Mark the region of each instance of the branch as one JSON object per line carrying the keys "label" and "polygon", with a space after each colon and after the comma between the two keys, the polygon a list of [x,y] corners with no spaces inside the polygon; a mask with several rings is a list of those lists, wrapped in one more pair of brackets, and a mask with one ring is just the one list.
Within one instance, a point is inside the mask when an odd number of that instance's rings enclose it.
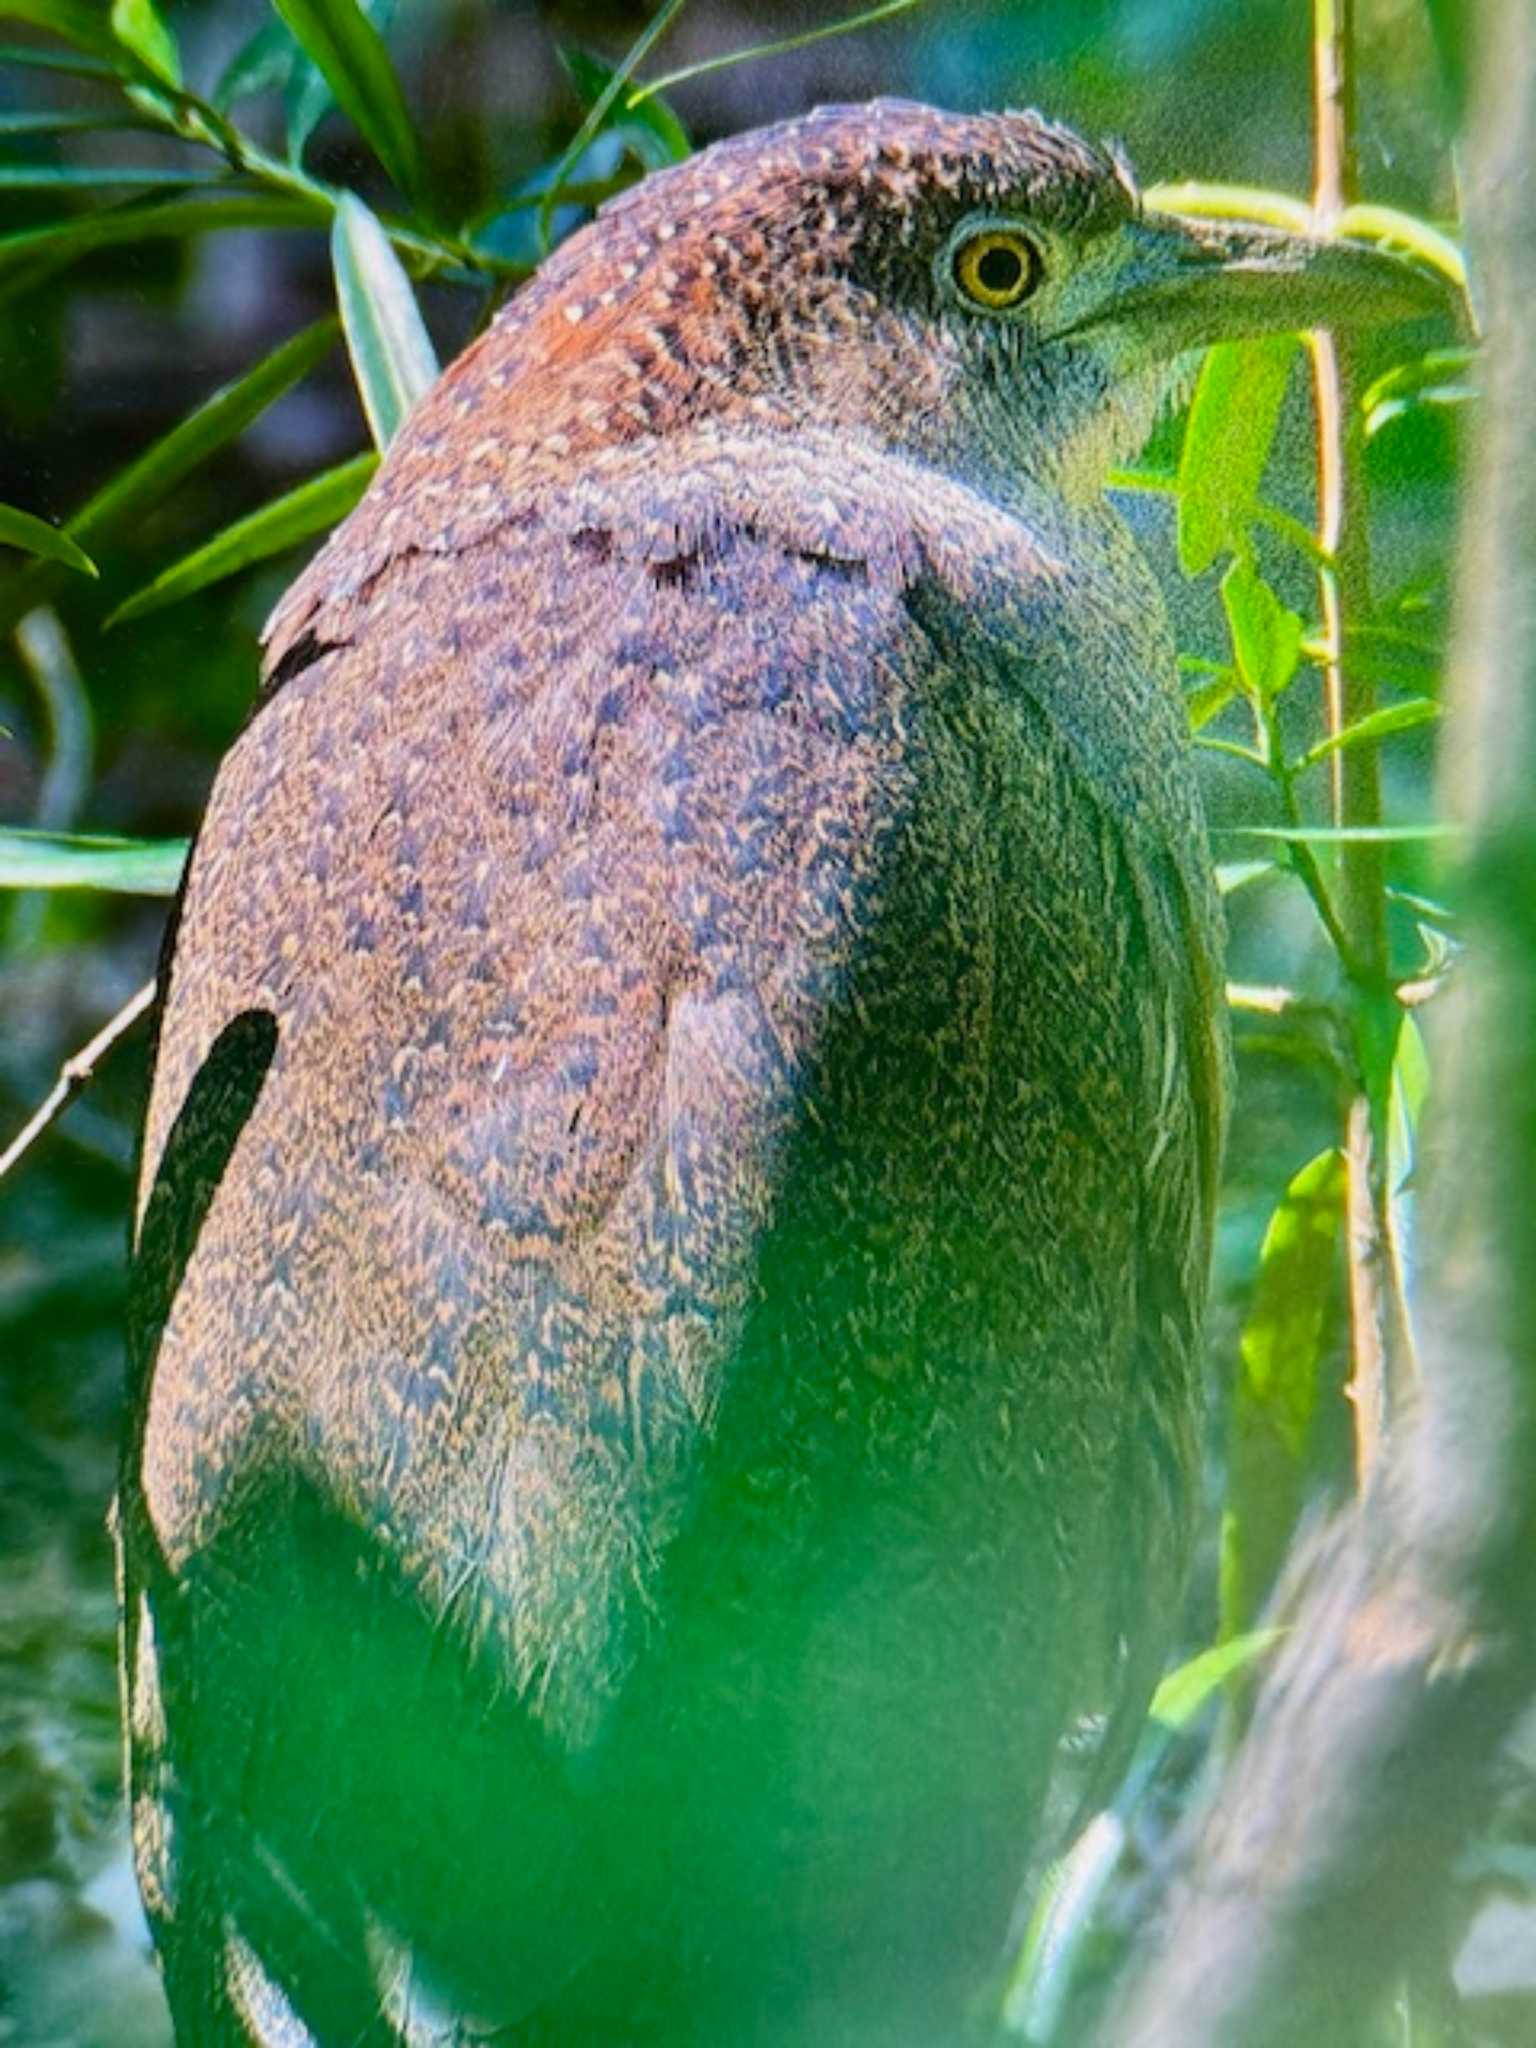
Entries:
{"label": "branch", "polygon": [[65,1061],[49,1094],[0,1156],[0,1179],[4,1178],[90,1082],[96,1068],[153,1003],[159,983],[153,979],[140,987],[85,1046]]}
{"label": "branch", "polygon": [[1529,164],[1536,159],[1536,35],[1505,36],[1488,16],[1472,195],[1490,317],[1486,416],[1462,519],[1459,641],[1448,745],[1447,799],[1468,827],[1469,952],[1435,1033],[1442,1080],[1424,1243],[1430,1249],[1419,1302],[1424,1377],[1410,1411],[1384,1448],[1362,1497],[1291,1570],[1281,1604],[1294,1623],[1234,1764],[1188,1838],[1149,1955],[1102,2038],[1120,2048],[1342,2048],[1363,2041],[1386,1990],[1443,1942],[1455,1856],[1488,1813],[1499,1749],[1536,1688],[1536,1492],[1528,1482],[1536,1455],[1536,1039],[1527,1027],[1536,1010],[1536,829],[1529,792],[1536,787],[1536,412],[1528,403],[1536,381],[1536,244],[1528,234]]}

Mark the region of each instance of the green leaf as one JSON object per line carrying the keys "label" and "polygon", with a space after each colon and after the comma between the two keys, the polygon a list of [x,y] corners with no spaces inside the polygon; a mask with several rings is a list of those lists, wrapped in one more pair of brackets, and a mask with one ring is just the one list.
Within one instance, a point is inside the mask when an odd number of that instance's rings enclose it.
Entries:
{"label": "green leaf", "polygon": [[1403,1014],[1391,1070],[1388,1124],[1388,1185],[1395,1204],[1407,1200],[1417,1160],[1418,1130],[1431,1079],[1430,1061],[1424,1038],[1412,1013]]}
{"label": "green leaf", "polygon": [[1178,552],[1186,576],[1202,574],[1222,553],[1245,551],[1297,346],[1294,335],[1276,335],[1212,347],[1205,357],[1189,412],[1179,464]]}
{"label": "green leaf", "polygon": [[98,574],[97,567],[70,537],[39,518],[6,504],[0,504],[0,543],[17,548],[36,556],[56,561],[93,578]]}
{"label": "green leaf", "polygon": [[80,888],[159,896],[175,894],[191,843],[184,839],[154,841],[16,829],[0,830],[0,889]]}
{"label": "green leaf", "polygon": [[333,527],[355,506],[377,466],[377,456],[370,452],[323,473],[228,527],[212,540],[172,566],[115,610],[105,623],[111,627],[154,611]]}
{"label": "green leaf", "polygon": [[110,20],[115,35],[154,75],[170,86],[179,88],[181,84],[181,65],[176,41],[159,13],[154,0],[112,0]]}
{"label": "green leaf", "polygon": [[1283,1628],[1260,1628],[1219,1642],[1185,1661],[1161,1681],[1149,1706],[1148,1718],[1173,1734],[1181,1733],[1189,1726],[1217,1690],[1249,1667],[1284,1637]]}
{"label": "green leaf", "polygon": [[1341,845],[1353,843],[1423,843],[1461,838],[1464,828],[1451,822],[1430,822],[1421,824],[1331,827],[1327,826],[1267,826],[1245,825],[1215,828],[1220,832],[1247,837],[1301,844]]}
{"label": "green leaf", "polygon": [[[142,129],[155,125],[138,114],[120,109],[90,111],[42,110],[0,114],[0,138],[107,130]],[[0,54],[0,66],[5,62]]]}
{"label": "green leaf", "polygon": [[1283,605],[1275,593],[1245,557],[1232,561],[1220,585],[1239,675],[1249,695],[1262,702],[1272,701],[1294,677],[1299,663],[1303,632],[1302,619]]}
{"label": "green leaf", "polygon": [[1187,1727],[1216,1691],[1270,1648],[1284,1632],[1265,1628],[1202,1652],[1168,1675],[1155,1693],[1137,1754],[1112,1805],[1089,1820],[1065,1855],[1053,1861],[1043,1878],[1000,2005],[1002,2033],[1029,2044],[1058,2041],[1060,2020],[1095,1913],[1123,1852],[1131,1818],[1173,1737]]}
{"label": "green leaf", "polygon": [[1422,697],[1416,697],[1376,710],[1338,733],[1329,735],[1309,749],[1297,764],[1297,771],[1311,767],[1331,754],[1356,745],[1375,742],[1391,734],[1415,728],[1438,719],[1443,708],[1437,701]]}
{"label": "green leaf", "polygon": [[73,260],[102,248],[160,237],[187,238],[222,229],[313,226],[329,219],[329,210],[320,203],[294,198],[259,195],[224,198],[201,197],[113,207],[0,237],[0,272],[33,259]]}
{"label": "green leaf", "polygon": [[400,189],[408,195],[417,195],[422,180],[419,147],[401,88],[385,43],[356,0],[273,0],[273,5],[328,82],[335,99],[370,144]]}
{"label": "green leaf", "polygon": [[[614,133],[647,169],[659,169],[686,159],[691,153],[691,142],[680,120],[664,99],[652,95],[631,106],[621,106],[616,92],[610,95],[602,132]],[[586,107],[594,106],[613,85],[615,69],[600,59],[576,48],[562,48],[559,55]]]}
{"label": "green leaf", "polygon": [[[310,137],[318,123],[336,102],[326,75],[295,45],[295,60],[285,86],[284,101],[287,152],[292,163],[301,163]],[[358,0],[363,12],[382,36],[387,35],[394,13],[394,0]]]}
{"label": "green leaf", "polygon": [[193,169],[178,170],[162,166],[104,166],[8,164],[0,166],[0,190],[30,190],[71,189],[102,190],[159,186],[187,188],[225,184],[225,175]]}
{"label": "green leaf", "polygon": [[332,257],[338,303],[357,386],[375,443],[381,450],[387,446],[413,406],[438,375],[438,364],[409,280],[374,214],[350,192],[337,203],[332,233]]}
{"label": "green leaf", "polygon": [[1468,402],[1480,395],[1470,376],[1477,360],[1475,351],[1464,347],[1431,351],[1413,361],[1396,366],[1369,386],[1360,401],[1367,439],[1374,437],[1384,426],[1422,406],[1450,406]]}
{"label": "green leaf", "polygon": [[1303,1498],[1306,1452],[1318,1398],[1320,1370],[1334,1323],[1340,1278],[1339,1253],[1344,1217],[1345,1168],[1342,1153],[1331,1147],[1309,1162],[1291,1180],[1265,1231],[1251,1308],[1240,1339],[1240,1368],[1232,1399],[1226,1502],[1221,1531],[1220,1599],[1222,1640],[1239,1635],[1260,1611],[1288,1545]]}
{"label": "green leaf", "polygon": [[1214,672],[1205,675],[1202,680],[1186,691],[1184,701],[1191,733],[1198,733],[1230,703],[1238,693],[1239,683],[1237,672],[1232,667],[1220,667]]}
{"label": "green leaf", "polygon": [[95,494],[67,524],[67,532],[80,539],[120,526],[127,517],[141,515],[192,470],[242,433],[261,413],[317,366],[335,345],[340,325],[334,317],[327,317],[296,334],[248,372],[217,391]]}
{"label": "green leaf", "polygon": [[285,86],[301,56],[298,45],[282,19],[273,19],[263,24],[237,51],[220,75],[209,96],[211,104],[220,112],[225,112],[242,98]]}
{"label": "green leaf", "polygon": [[1219,891],[1224,897],[1233,894],[1262,877],[1285,872],[1276,862],[1268,860],[1253,860],[1240,862],[1216,864],[1215,871]]}
{"label": "green leaf", "polygon": [[53,32],[71,44],[106,58],[115,70],[121,66],[121,53],[106,11],[78,0],[0,0],[0,19],[21,20],[34,27]]}
{"label": "green leaf", "polygon": [[629,97],[629,107],[633,110],[663,91],[683,81],[740,64],[768,59],[826,39],[857,32],[921,4],[921,0],[878,0],[876,4],[852,14],[781,39],[736,50],[678,69],[636,89]]}

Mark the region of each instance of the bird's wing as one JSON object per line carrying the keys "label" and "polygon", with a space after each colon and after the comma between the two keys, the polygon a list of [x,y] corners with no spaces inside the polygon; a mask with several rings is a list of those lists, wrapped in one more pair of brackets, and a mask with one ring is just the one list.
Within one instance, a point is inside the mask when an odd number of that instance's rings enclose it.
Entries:
{"label": "bird's wing", "polygon": [[273,687],[225,764],[190,866],[145,1147],[146,1195],[180,1104],[227,1021],[254,1010],[277,1020],[277,1050],[201,1230],[158,1350],[146,1442],[145,1492],[172,1559],[196,1547],[258,1446],[319,1469],[353,1514],[393,1542],[433,1603],[510,1646],[502,1661],[573,1740],[626,1670],[623,1644],[748,1304],[806,1058],[838,997],[902,772],[898,712],[881,664],[905,631],[897,555],[853,536],[838,556],[813,518],[786,535],[735,515],[710,478],[655,491],[585,492],[461,546],[398,545],[360,570],[342,539],[285,610],[268,652]]}
{"label": "bird's wing", "polygon": [[[1097,642],[1121,686],[1105,691],[1081,668],[1096,642],[1082,591],[1060,586],[1043,593],[967,564],[916,580],[905,602],[942,666],[1032,700],[1073,760],[1080,799],[1095,812],[1126,937],[1122,999],[1129,1015],[1118,1043],[1132,1048],[1138,1071],[1123,1076],[1130,1099],[1140,1105],[1143,1146],[1125,1165],[1137,1198],[1134,1346],[1110,1376],[1125,1389],[1120,1481],[1114,1491],[1114,1521],[1105,1527],[1105,1576],[1110,1588],[1106,1671],[1082,1703],[1110,1715],[1080,1795],[1086,1808],[1109,1796],[1125,1764],[1167,1650],[1193,1534],[1201,1393],[1202,1332],[1219,1170],[1226,1125],[1229,1060],[1223,977],[1224,924],[1194,779],[1160,603],[1148,585],[1143,617],[1109,619]],[[1057,655],[1066,619],[1074,655]],[[1138,570],[1122,562],[1133,589]]]}

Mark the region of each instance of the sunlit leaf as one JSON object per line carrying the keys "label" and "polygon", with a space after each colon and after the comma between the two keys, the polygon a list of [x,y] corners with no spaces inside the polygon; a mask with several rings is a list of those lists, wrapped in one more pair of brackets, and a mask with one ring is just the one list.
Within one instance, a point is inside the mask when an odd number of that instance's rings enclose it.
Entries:
{"label": "sunlit leaf", "polygon": [[168,85],[179,87],[181,80],[180,57],[175,39],[152,0],[112,0],[110,18],[113,31],[120,42],[137,56],[146,68]]}
{"label": "sunlit leaf", "polygon": [[328,471],[238,521],[167,570],[113,612],[106,623],[115,626],[175,602],[250,565],[329,530],[355,506],[377,466],[377,456],[370,452]]}
{"label": "sunlit leaf", "polygon": [[1224,1640],[1245,1630],[1259,1612],[1289,1541],[1302,1502],[1305,1454],[1318,1401],[1320,1368],[1328,1347],[1339,1286],[1339,1249],[1343,1224],[1345,1172],[1342,1154],[1332,1147],[1309,1162],[1291,1180],[1265,1231],[1252,1303],[1240,1340],[1240,1368],[1232,1399],[1226,1499],[1221,1536],[1221,1630]]}
{"label": "sunlit leaf", "polygon": [[1212,347],[1205,356],[1188,416],[1179,466],[1178,553],[1185,575],[1203,573],[1222,553],[1242,551],[1247,541],[1297,347],[1294,335],[1274,335]]}
{"label": "sunlit leaf", "polygon": [[439,373],[437,361],[410,283],[377,219],[355,195],[345,194],[337,205],[332,234],[332,255],[338,303],[357,385],[376,446],[386,448],[408,413]]}
{"label": "sunlit leaf", "polygon": [[1416,728],[1440,718],[1442,706],[1434,700],[1417,696],[1376,710],[1340,732],[1326,736],[1307,751],[1297,764],[1298,769],[1310,767],[1335,752],[1362,744],[1372,743],[1392,734]]}
{"label": "sunlit leaf", "polygon": [[1003,1996],[999,2015],[1005,2035],[1029,2043],[1054,2041],[1092,1919],[1124,1850],[1131,1818],[1173,1736],[1187,1728],[1220,1687],[1248,1668],[1281,1637],[1282,1631],[1265,1629],[1222,1643],[1195,1656],[1166,1677],[1155,1694],[1138,1752],[1112,1805],[1091,1818],[1067,1852],[1048,1868],[1036,1893],[1032,1912]]}
{"label": "sunlit leaf", "polygon": [[91,577],[98,574],[95,564],[70,537],[41,519],[9,505],[0,504],[0,543],[39,557],[56,561]]}
{"label": "sunlit leaf", "polygon": [[0,829],[0,889],[79,888],[158,896],[174,895],[185,864],[189,842],[183,839],[154,841],[16,829]]}
{"label": "sunlit leaf", "polygon": [[1304,627],[1298,615],[1288,609],[1245,557],[1233,561],[1222,579],[1221,593],[1239,673],[1245,688],[1255,698],[1267,702],[1280,693],[1293,678],[1299,664]]}
{"label": "sunlit leaf", "polygon": [[1366,391],[1360,401],[1367,438],[1373,438],[1383,427],[1419,408],[1457,406],[1474,400],[1480,393],[1470,374],[1477,358],[1474,351],[1464,348],[1434,350],[1381,376]]}
{"label": "sunlit leaf", "polygon": [[1245,825],[1216,828],[1226,834],[1301,844],[1346,845],[1352,843],[1423,843],[1455,839],[1461,836],[1462,828],[1451,822],[1430,822],[1417,824],[1370,826],[1269,826]]}
{"label": "sunlit leaf", "polygon": [[1148,1718],[1173,1734],[1186,1730],[1221,1686],[1248,1669],[1284,1636],[1280,1628],[1259,1628],[1219,1642],[1185,1661],[1161,1681],[1148,1708]]}
{"label": "sunlit leaf", "polygon": [[419,147],[405,100],[384,40],[355,0],[273,0],[274,6],[327,81],[336,101],[370,144],[401,190],[414,196],[419,190],[421,178]]}
{"label": "sunlit leaf", "polygon": [[1252,860],[1240,862],[1216,864],[1215,871],[1218,887],[1223,896],[1231,895],[1255,881],[1269,875],[1285,872],[1274,862],[1269,860]]}
{"label": "sunlit leaf", "polygon": [[1197,733],[1231,703],[1239,692],[1239,679],[1235,669],[1222,665],[1186,691],[1184,699],[1186,713],[1191,731]]}

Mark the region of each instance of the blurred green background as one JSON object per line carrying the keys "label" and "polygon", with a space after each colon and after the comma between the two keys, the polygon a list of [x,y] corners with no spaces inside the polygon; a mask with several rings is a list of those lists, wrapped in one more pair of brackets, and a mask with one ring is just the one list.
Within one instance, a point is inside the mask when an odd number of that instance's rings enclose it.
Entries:
{"label": "blurred green background", "polygon": [[[147,1041],[143,1026],[0,1189],[0,2043],[149,2044],[167,2033],[128,1870],[119,1791],[110,1552],[105,1529],[120,1418],[126,1234]],[[0,310],[0,499],[58,524],[204,398],[334,306],[323,226],[146,239],[71,260],[18,260],[5,238],[124,198],[108,180],[125,165],[207,175],[212,159],[154,130],[92,125],[125,104],[114,82],[21,59],[66,46],[0,3]],[[256,687],[258,629],[305,552],[282,554],[183,602],[104,631],[111,611],[216,530],[369,444],[344,352],[336,347],[311,375],[96,554],[100,580],[68,575],[49,591],[59,632],[0,637],[0,824],[161,838],[188,835]],[[1310,12],[1303,0],[930,0],[863,30],[698,77],[669,102],[695,144],[829,101],[901,93],[960,109],[1032,104],[1125,144],[1144,179],[1211,178],[1307,194],[1311,164]],[[420,137],[439,219],[484,222],[561,153],[584,113],[566,51],[617,60],[646,26],[648,9],[594,0],[541,8],[482,0],[401,0],[378,9]],[[0,1143],[24,1121],[67,1057],[154,971],[164,900],[64,889],[0,892]],[[1211,1539],[1191,1597],[1187,1647],[1210,1640],[1229,1386],[1270,1213],[1291,1176],[1336,1138],[1339,1078],[1304,1029],[1245,1025],[1212,1328]],[[1367,451],[1379,602],[1398,636],[1375,650],[1387,695],[1437,689],[1462,407],[1432,399],[1379,423]],[[1454,123],[1422,0],[1372,0],[1361,8],[1360,178],[1367,197],[1442,223],[1455,222]],[[1453,2040],[1536,2041],[1536,1851],[1524,1845],[1529,1778],[1514,1762],[1499,1835],[1465,1883],[1465,1911],[1436,1965],[1458,1982]],[[1302,890],[1276,875],[1232,896],[1234,979],[1322,989],[1332,969]],[[649,76],[826,23],[838,10],[693,0],[641,73]],[[1341,1270],[1331,1251],[1317,1276],[1319,1405],[1306,1465],[1313,1492],[1349,1484]],[[1227,646],[1215,579],[1178,576],[1169,499],[1136,493],[1125,506],[1165,579],[1183,648],[1218,662]],[[186,82],[205,93],[272,16],[261,0],[168,0]],[[307,138],[306,168],[386,209],[395,204],[377,160],[333,107]],[[1310,410],[1298,355],[1266,490],[1300,519],[1313,518]],[[1401,734],[1383,756],[1389,815],[1423,819],[1431,807],[1432,734],[1429,726]],[[441,360],[450,359],[491,309],[484,286],[433,281],[419,295]],[[1208,754],[1208,796],[1219,829],[1271,816],[1269,788],[1232,759]],[[274,87],[239,102],[240,128],[280,156],[286,150],[284,94]],[[1317,602],[1306,560],[1279,548],[1265,566],[1286,601],[1310,622]],[[1191,1748],[1147,1807],[1142,1854],[1153,1852],[1192,1768]],[[1281,706],[1300,743],[1319,729],[1315,676]],[[1423,937],[1411,907],[1398,906],[1392,931],[1401,972],[1419,963]],[[527,209],[490,231],[504,255],[533,254]],[[1426,848],[1394,856],[1398,883],[1433,888]],[[0,549],[0,607],[25,572],[23,556]],[[1133,1868],[1115,1903],[1122,1932],[1141,1907]],[[621,159],[611,137],[582,168],[605,176]],[[1148,459],[1165,468],[1177,453],[1172,422]],[[26,166],[52,166],[74,179],[29,186]],[[1218,858],[1234,862],[1254,845],[1218,836]]]}

